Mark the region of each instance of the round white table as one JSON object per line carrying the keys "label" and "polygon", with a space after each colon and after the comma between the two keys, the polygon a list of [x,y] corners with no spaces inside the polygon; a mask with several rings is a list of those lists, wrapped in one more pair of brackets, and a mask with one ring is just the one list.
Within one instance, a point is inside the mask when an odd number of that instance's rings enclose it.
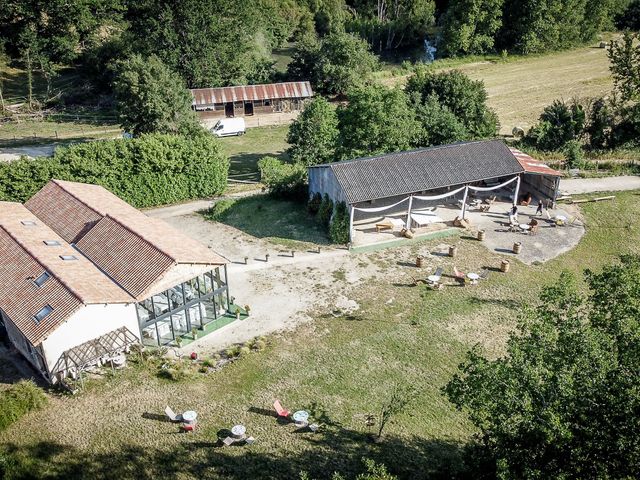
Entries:
{"label": "round white table", "polygon": [[292,419],[293,419],[297,426],[306,426],[308,423],[309,414],[307,411],[301,410],[302,411],[297,411],[292,415]]}
{"label": "round white table", "polygon": [[471,281],[471,283],[476,283],[480,277],[478,277],[480,276],[476,273],[470,272],[472,273],[468,273],[467,276]]}
{"label": "round white table", "polygon": [[240,424],[233,426],[231,430],[232,436],[236,438],[241,438],[245,435],[246,431],[246,427],[243,425]]}
{"label": "round white table", "polygon": [[524,232],[530,230],[531,226],[528,224],[519,224],[519,228]]}
{"label": "round white table", "polygon": [[182,415],[182,419],[185,424],[190,424],[195,423],[195,422],[197,418],[197,413],[194,411],[185,411]]}
{"label": "round white table", "polygon": [[437,275],[429,275],[427,278],[427,280],[431,283],[437,283],[440,281],[441,277]]}

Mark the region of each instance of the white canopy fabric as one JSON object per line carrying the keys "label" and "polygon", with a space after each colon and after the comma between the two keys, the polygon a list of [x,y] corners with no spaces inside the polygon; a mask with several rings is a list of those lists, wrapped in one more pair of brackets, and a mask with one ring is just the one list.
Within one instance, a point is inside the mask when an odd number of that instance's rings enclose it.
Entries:
{"label": "white canopy fabric", "polygon": [[489,191],[499,189],[515,181],[520,177],[516,176],[511,179],[501,184],[491,187],[479,187],[471,186],[467,187],[471,190],[476,191]]}
{"label": "white canopy fabric", "polygon": [[447,192],[443,194],[432,196],[422,196],[414,195],[413,198],[416,199],[425,201],[429,201],[442,199],[455,195],[460,192],[464,190],[466,187],[462,187],[453,191]]}
{"label": "white canopy fabric", "polygon": [[408,200],[411,197],[407,197],[394,204],[387,206],[371,208],[352,207],[353,210],[370,213],[375,213],[384,211],[392,208]]}

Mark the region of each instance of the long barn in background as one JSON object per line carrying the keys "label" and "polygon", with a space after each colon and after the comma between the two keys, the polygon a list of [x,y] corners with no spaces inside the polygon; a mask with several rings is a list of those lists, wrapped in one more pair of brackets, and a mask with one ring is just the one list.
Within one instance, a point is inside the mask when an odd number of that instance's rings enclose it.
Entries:
{"label": "long barn in background", "polygon": [[194,89],[190,90],[193,97],[192,107],[198,114],[201,121],[223,118],[249,116],[263,114],[283,113],[301,110],[305,101],[313,96],[313,92],[309,82],[290,82],[230,87]]}

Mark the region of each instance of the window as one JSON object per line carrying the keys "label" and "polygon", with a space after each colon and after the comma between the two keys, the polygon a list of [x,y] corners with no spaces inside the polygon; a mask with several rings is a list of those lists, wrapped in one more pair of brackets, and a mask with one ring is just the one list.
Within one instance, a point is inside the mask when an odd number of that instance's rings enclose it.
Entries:
{"label": "window", "polygon": [[60,244],[60,242],[56,240],[45,240],[44,243],[48,246],[59,246]]}
{"label": "window", "polygon": [[49,305],[47,305],[44,307],[34,315],[34,320],[36,324],[38,324],[53,311],[53,308]]}
{"label": "window", "polygon": [[60,258],[65,261],[72,261],[77,260],[77,257],[73,255],[60,255]]}
{"label": "window", "polygon": [[45,271],[45,272],[35,279],[34,282],[36,286],[41,287],[50,277],[49,273]]}
{"label": "window", "polygon": [[36,222],[31,220],[24,220],[20,222],[25,226],[35,226],[36,224]]}

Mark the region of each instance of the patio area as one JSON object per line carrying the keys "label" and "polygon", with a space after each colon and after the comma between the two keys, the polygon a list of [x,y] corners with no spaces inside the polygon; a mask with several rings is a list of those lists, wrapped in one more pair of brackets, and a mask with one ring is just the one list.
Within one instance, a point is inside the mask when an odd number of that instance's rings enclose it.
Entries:
{"label": "patio area", "polygon": [[[513,204],[504,195],[498,198],[485,213],[476,207],[468,206],[465,216],[470,225],[468,229],[457,229],[463,236],[467,235],[475,238],[478,231],[485,230],[485,237],[483,243],[489,250],[509,256],[516,257],[525,264],[547,261],[575,247],[585,232],[584,225],[575,206],[568,205],[548,210],[549,219],[545,211],[541,216],[535,216],[536,205],[526,206],[518,206],[518,224],[528,224],[533,217],[538,221],[539,227],[537,233],[509,231],[509,217],[508,213]],[[407,219],[407,212],[401,210],[382,216],[359,219],[354,221],[354,240],[353,244],[356,248],[371,245],[385,244],[396,245],[404,238],[401,232]],[[421,208],[412,209],[412,221],[411,229],[414,239],[427,238],[455,227],[454,220],[462,213],[459,203],[445,203]],[[569,220],[576,218],[571,225],[557,226],[552,219],[558,216],[562,216]],[[383,223],[393,218],[394,227],[389,229],[376,228],[376,224]],[[513,254],[513,247],[516,242],[521,242],[521,250],[519,254]],[[433,223],[418,225],[415,220],[422,221],[433,218]]]}

